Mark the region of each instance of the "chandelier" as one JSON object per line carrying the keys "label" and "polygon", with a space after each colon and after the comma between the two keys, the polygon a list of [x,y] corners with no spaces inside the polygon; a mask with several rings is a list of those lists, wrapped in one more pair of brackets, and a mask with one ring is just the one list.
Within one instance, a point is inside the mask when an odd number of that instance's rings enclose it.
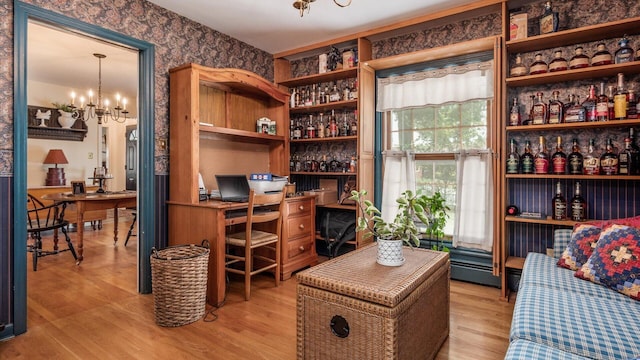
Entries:
{"label": "chandelier", "polygon": [[[295,0],[293,3],[293,7],[298,10],[300,11],[300,17],[303,17],[305,9],[308,14],[310,10],[310,4],[317,0]],[[343,4],[339,3],[337,0],[333,0],[333,2],[337,5],[341,7],[346,7],[350,5],[351,4],[351,0],[347,0],[347,2]]]}
{"label": "chandelier", "polygon": [[126,108],[127,103],[127,99],[122,97],[117,92],[115,97],[116,103],[115,107],[109,109],[110,101],[102,96],[102,82],[101,63],[102,59],[106,58],[105,54],[95,53],[92,55],[98,59],[98,85],[97,102],[93,104],[93,91],[90,89],[87,94],[88,96],[88,103],[85,104],[85,96],[79,96],[80,107],[75,107],[75,92],[71,92],[71,106],[74,110],[72,116],[85,122],[97,118],[97,123],[100,124],[106,123],[110,120],[122,123],[126,121],[128,112]]}

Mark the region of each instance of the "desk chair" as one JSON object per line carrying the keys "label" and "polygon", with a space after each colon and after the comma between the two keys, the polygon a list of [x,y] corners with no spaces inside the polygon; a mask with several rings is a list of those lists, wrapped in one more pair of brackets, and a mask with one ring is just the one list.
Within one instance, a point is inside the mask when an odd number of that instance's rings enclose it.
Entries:
{"label": "desk chair", "polygon": [[131,236],[138,236],[135,234],[133,234],[133,230],[134,230],[137,218],[137,211],[132,211],[132,213],[133,219],[130,227],[125,241],[124,246],[127,246],[128,241]]}
{"label": "desk chair", "polygon": [[[225,268],[226,272],[244,275],[245,293],[245,301],[250,299],[251,276],[268,270],[273,269],[276,287],[279,286],[280,248],[280,244],[282,221],[282,215],[284,203],[284,192],[272,194],[255,194],[254,190],[250,190],[245,231],[231,234],[226,236],[227,250],[225,256]],[[244,266],[233,266],[240,263]]]}
{"label": "desk chair", "polygon": [[[28,221],[27,223],[28,227],[27,232],[34,243],[27,245],[27,251],[32,252],[33,271],[37,271],[37,262],[39,257],[55,254],[59,253],[58,246],[58,229],[60,229],[64,235],[68,248],[60,251],[71,251],[75,261],[77,256],[70,238],[67,232],[69,222],[64,219],[64,212],[66,208],[66,202],[59,203],[46,206],[35,197],[28,193],[27,215]],[[53,238],[54,242],[53,251],[47,251],[42,249],[42,232],[53,230],[54,234]]]}

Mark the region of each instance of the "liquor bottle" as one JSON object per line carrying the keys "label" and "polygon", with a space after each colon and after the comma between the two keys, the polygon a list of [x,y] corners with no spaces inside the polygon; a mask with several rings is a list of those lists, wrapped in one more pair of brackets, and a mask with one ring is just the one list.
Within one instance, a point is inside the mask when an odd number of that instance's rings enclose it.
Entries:
{"label": "liquor bottle", "polygon": [[528,120],[522,121],[522,125],[531,125],[533,120],[533,113],[535,102],[536,95],[530,95],[529,110],[529,111],[527,119]]}
{"label": "liquor bottle", "polygon": [[605,93],[604,86],[605,86],[604,82],[601,82],[600,87],[600,93],[597,98],[596,105],[596,117],[597,121],[609,121],[609,98]]}
{"label": "liquor bottle", "polygon": [[319,170],[319,162],[316,158],[315,156],[311,158],[311,164],[310,171],[313,172],[318,172]]}
{"label": "liquor bottle", "polygon": [[564,121],[567,123],[578,122],[584,122],[586,118],[586,112],[585,108],[581,105],[579,101],[579,97],[572,95],[574,99],[572,104],[565,112],[565,117]]}
{"label": "liquor bottle", "polygon": [[324,89],[323,90],[322,86],[319,86],[318,93],[318,103],[321,104],[325,104],[326,102],[326,85]]}
{"label": "liquor bottle", "polygon": [[353,101],[354,100],[358,99],[358,79],[356,78],[351,87],[351,92],[350,97]]}
{"label": "liquor bottle", "polygon": [[599,155],[595,152],[595,139],[591,139],[589,143],[588,151],[586,155],[584,156],[583,169],[584,174],[589,175],[598,175],[600,172],[600,159]]}
{"label": "liquor bottle", "polygon": [[540,19],[540,34],[544,34],[558,31],[559,21],[559,16],[558,12],[553,11],[551,5],[551,1],[546,1],[544,11]]}
{"label": "liquor bottle", "polygon": [[511,138],[510,141],[510,148],[508,156],[507,154],[506,169],[506,174],[518,174],[520,165],[520,157],[517,150],[515,139]]}
{"label": "liquor bottle", "polygon": [[342,100],[345,101],[349,100],[349,98],[351,91],[349,87],[347,82],[344,82],[344,86],[342,92]]}
{"label": "liquor bottle", "polygon": [[564,152],[562,148],[562,141],[560,136],[557,137],[556,152],[552,156],[551,160],[552,166],[552,174],[565,174],[567,165],[567,156]]}
{"label": "liquor bottle", "polygon": [[632,48],[628,45],[629,41],[625,36],[618,42],[619,48],[615,53],[615,64],[627,63],[633,61],[634,57],[634,52]]}
{"label": "liquor bottle", "polygon": [[548,110],[549,114],[548,121],[549,124],[556,124],[564,122],[564,105],[559,99],[559,91],[556,90],[552,92],[553,98],[549,102]]}
{"label": "liquor bottle", "polygon": [[329,102],[337,102],[341,100],[341,94],[337,87],[337,85],[334,81],[333,87],[330,93]]}
{"label": "liquor bottle", "polygon": [[578,139],[573,139],[572,144],[572,152],[568,156],[567,160],[568,168],[568,173],[574,175],[579,175],[583,173],[583,157],[580,151],[580,148],[578,143]]}
{"label": "liquor bottle", "polygon": [[523,174],[533,174],[534,172],[534,157],[532,153],[531,152],[531,145],[529,140],[525,140],[525,146],[523,155],[521,157],[521,169]]}
{"label": "liquor bottle", "polygon": [[297,90],[295,87],[291,89],[290,106],[290,108],[295,108],[296,106],[296,102]]}
{"label": "liquor bottle", "polygon": [[523,76],[527,74],[527,70],[526,66],[522,63],[522,58],[520,54],[517,54],[516,57],[514,66],[510,69],[510,76],[512,77]]}
{"label": "liquor bottle", "polygon": [[546,145],[544,136],[539,136],[539,148],[534,160],[534,170],[535,174],[545,174],[549,173],[549,156],[546,150]]}
{"label": "liquor bottle", "polygon": [[618,157],[618,168],[619,174],[624,175],[629,175],[630,171],[632,152],[633,150],[631,146],[631,139],[627,137],[624,140],[625,145],[624,149],[619,152]]}
{"label": "liquor bottle", "polygon": [[630,145],[632,149],[632,152],[630,162],[630,166],[629,175],[640,175],[640,147],[635,143],[634,128],[630,128],[629,133],[629,137],[631,141]]}
{"label": "liquor bottle", "polygon": [[351,127],[347,120],[346,111],[343,114],[343,121],[341,126],[339,130],[339,136],[349,136],[350,134],[350,129]]}
{"label": "liquor bottle", "polygon": [[608,65],[613,63],[613,59],[611,54],[606,48],[605,43],[598,43],[596,53],[592,56],[591,61],[591,65],[594,66]]}
{"label": "liquor bottle", "polygon": [[628,93],[626,90],[624,80],[624,74],[618,72],[617,79],[617,88],[616,92],[614,96],[614,118],[617,120],[621,120],[626,119],[627,99]]}
{"label": "liquor bottle", "polygon": [[609,104],[608,102],[609,116],[609,120],[611,120],[615,119],[614,102],[614,86],[610,85],[608,87],[608,98]]}
{"label": "liquor bottle", "polygon": [[354,173],[356,172],[357,168],[357,164],[355,156],[351,156],[351,159],[349,165],[349,172]]}
{"label": "liquor bottle", "polygon": [[512,126],[517,126],[521,124],[521,119],[520,108],[517,101],[519,99],[515,98],[514,97],[513,102],[510,111],[509,125]]}
{"label": "liquor bottle", "polygon": [[335,114],[335,110],[332,110],[331,117],[330,115],[329,132],[329,137],[337,137],[339,133],[338,130],[337,119],[336,121]]}
{"label": "liquor bottle", "polygon": [[567,70],[568,68],[568,64],[566,60],[562,55],[562,51],[557,49],[554,53],[554,57],[548,66],[549,72],[554,72]]}
{"label": "liquor bottle", "polygon": [[581,187],[579,182],[576,182],[574,196],[571,201],[571,220],[576,221],[582,221],[586,220],[587,207],[585,199],[581,196]]}
{"label": "liquor bottle", "polygon": [[629,119],[638,119],[637,99],[636,98],[635,90],[631,89],[628,90],[627,112],[626,118]]}
{"label": "liquor bottle", "polygon": [[556,186],[556,195],[552,198],[553,218],[555,220],[565,220],[567,216],[567,203],[562,191],[562,186],[559,180]]}
{"label": "liquor bottle", "polygon": [[329,163],[329,168],[330,172],[339,172],[341,168],[340,162],[336,159],[336,155],[334,155]]}
{"label": "liquor bottle", "polygon": [[577,46],[574,52],[574,56],[570,59],[569,64],[569,68],[571,69],[584,68],[590,66],[590,61],[588,56],[583,53],[583,49],[580,45],[578,48]]}
{"label": "liquor bottle", "polygon": [[328,167],[329,165],[326,160],[326,154],[322,156],[322,160],[319,163],[319,169],[318,167],[319,172],[326,172],[328,171]]}
{"label": "liquor bottle", "polygon": [[600,173],[606,175],[616,175],[618,172],[618,156],[614,153],[612,141],[611,139],[607,139],[606,147],[606,151],[601,155],[600,160]]}
{"label": "liquor bottle", "polygon": [[328,118],[327,123],[324,129],[325,133],[324,137],[327,138],[331,136],[331,116],[329,116],[329,120]]}
{"label": "liquor bottle", "polygon": [[302,127],[300,123],[300,122],[299,118],[296,122],[296,124],[293,133],[293,139],[301,139],[302,137]]}
{"label": "liquor bottle", "polygon": [[316,129],[313,120],[313,115],[309,114],[309,119],[306,131],[307,131],[306,138],[311,139],[315,138],[316,136]]}
{"label": "liquor bottle", "polygon": [[582,106],[585,110],[586,114],[586,118],[585,120],[589,122],[593,122],[597,121],[596,110],[597,99],[595,93],[595,86],[590,84],[588,96],[582,104]]}
{"label": "liquor bottle", "polygon": [[548,67],[547,63],[543,60],[542,59],[542,54],[538,52],[535,56],[535,60],[534,61],[531,65],[529,70],[529,74],[532,75],[546,73],[548,72]]}
{"label": "liquor bottle", "polygon": [[536,95],[536,101],[533,106],[532,115],[532,124],[536,125],[547,124],[548,120],[548,111],[547,106],[542,99],[543,93],[539,91]]}
{"label": "liquor bottle", "polygon": [[306,87],[305,92],[305,97],[304,106],[311,106],[313,105],[313,101],[312,92],[309,88],[310,87]]}
{"label": "liquor bottle", "polygon": [[317,128],[317,134],[318,138],[324,138],[325,136],[325,127],[323,117],[323,113],[319,113],[319,120]]}
{"label": "liquor bottle", "polygon": [[325,83],[324,92],[324,104],[326,104],[330,102],[331,91],[330,93],[330,91],[327,83]]}
{"label": "liquor bottle", "polygon": [[352,122],[351,123],[351,128],[350,130],[351,136],[357,136],[358,132],[358,126],[357,122],[358,114],[357,110],[354,110],[354,117]]}

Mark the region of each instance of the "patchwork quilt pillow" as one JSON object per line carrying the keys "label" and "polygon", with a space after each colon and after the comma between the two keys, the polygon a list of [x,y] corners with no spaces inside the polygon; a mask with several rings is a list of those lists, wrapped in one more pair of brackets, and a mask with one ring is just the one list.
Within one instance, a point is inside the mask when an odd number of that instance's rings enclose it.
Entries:
{"label": "patchwork quilt pillow", "polygon": [[640,228],[623,225],[613,224],[603,229],[591,256],[580,270],[576,271],[575,276],[587,280],[603,285],[631,297],[636,300],[640,300]]}
{"label": "patchwork quilt pillow", "polygon": [[601,228],[595,225],[587,224],[576,224],[571,235],[571,238],[566,248],[562,254],[557,264],[558,266],[574,270],[578,270],[584,265],[591,255],[600,236]]}

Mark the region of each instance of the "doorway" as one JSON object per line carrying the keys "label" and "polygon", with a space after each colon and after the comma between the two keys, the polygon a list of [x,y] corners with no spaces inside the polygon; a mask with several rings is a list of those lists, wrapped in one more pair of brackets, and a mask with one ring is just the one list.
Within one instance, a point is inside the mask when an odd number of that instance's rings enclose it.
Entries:
{"label": "doorway", "polygon": [[137,190],[137,173],[138,169],[137,162],[138,140],[138,133],[137,126],[127,126],[125,136],[126,136],[125,157],[125,162],[126,190]]}
{"label": "doorway", "polygon": [[[43,9],[15,0],[14,5],[14,176],[14,199],[25,199],[27,187],[27,122],[16,119],[27,119],[27,46],[28,24],[31,19],[98,39],[125,45],[139,52],[138,60],[139,66],[138,87],[139,151],[138,155],[140,191],[138,195],[138,293],[151,293],[150,262],[149,258],[154,242],[154,171],[154,104],[153,100],[154,78],[154,48],[152,44],[139,40]],[[12,301],[13,305],[13,334],[17,335],[25,332],[27,324],[26,301],[27,288],[26,277],[26,218],[15,215],[14,219],[13,240],[13,264],[12,269],[14,289]],[[14,201],[13,214],[26,214],[26,203],[22,201]]]}

